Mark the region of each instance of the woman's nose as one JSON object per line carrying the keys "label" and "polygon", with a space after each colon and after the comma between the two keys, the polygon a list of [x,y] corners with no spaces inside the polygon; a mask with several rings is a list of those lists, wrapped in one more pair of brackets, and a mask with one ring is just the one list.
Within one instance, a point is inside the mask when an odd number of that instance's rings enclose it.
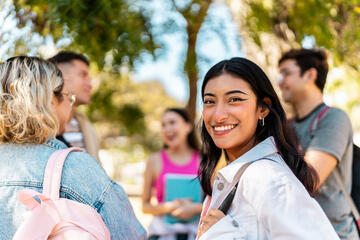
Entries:
{"label": "woman's nose", "polygon": [[224,105],[222,104],[218,104],[216,108],[215,115],[215,120],[217,123],[221,123],[225,121],[228,117],[228,114]]}

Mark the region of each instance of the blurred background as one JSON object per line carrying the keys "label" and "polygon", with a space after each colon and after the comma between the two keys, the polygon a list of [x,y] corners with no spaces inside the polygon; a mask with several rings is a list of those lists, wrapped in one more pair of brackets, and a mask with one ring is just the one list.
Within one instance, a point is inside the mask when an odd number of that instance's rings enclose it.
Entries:
{"label": "blurred background", "polygon": [[[273,82],[276,90],[277,62],[283,52],[292,47],[322,47],[328,50],[331,68],[325,90],[325,103],[339,107],[347,112],[351,118],[355,134],[354,141],[360,143],[360,35],[360,0],[305,0],[301,1],[289,0],[205,0],[0,0],[0,60],[4,61],[9,57],[20,54],[35,55],[47,58],[51,57],[61,50],[70,50],[85,54],[90,59],[93,88],[91,104],[82,108],[96,126],[101,142],[100,158],[108,174],[123,186],[128,194],[140,221],[146,226],[152,217],[141,214],[141,202],[140,198],[145,161],[149,153],[157,151],[163,146],[159,134],[161,128],[160,117],[166,107],[187,107],[196,124],[200,121],[202,107],[199,95],[199,86],[204,75],[211,66],[221,60],[237,56],[244,56],[258,63],[265,71]],[[287,106],[288,115],[292,114],[291,109]]]}

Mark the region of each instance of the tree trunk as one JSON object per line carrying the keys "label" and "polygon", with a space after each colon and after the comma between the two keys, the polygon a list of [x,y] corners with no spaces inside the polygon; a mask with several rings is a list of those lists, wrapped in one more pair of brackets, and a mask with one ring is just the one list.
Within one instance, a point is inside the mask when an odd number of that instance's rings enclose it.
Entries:
{"label": "tree trunk", "polygon": [[189,87],[189,99],[186,108],[189,114],[190,119],[194,122],[196,115],[196,109],[197,87],[198,74],[197,63],[197,58],[195,50],[196,46],[196,40],[197,34],[191,33],[188,36],[188,42],[187,57],[185,63],[184,69],[187,74]]}
{"label": "tree trunk", "polygon": [[189,86],[189,99],[186,108],[189,114],[191,121],[194,122],[196,115],[196,110],[197,88],[198,72],[197,63],[196,46],[197,38],[199,31],[204,21],[207,14],[207,11],[212,1],[210,0],[205,1],[203,0],[193,0],[193,3],[188,6],[190,6],[193,4],[197,4],[201,7],[198,12],[193,12],[190,7],[183,11],[179,11],[185,19],[187,23],[186,29],[188,38],[188,45],[185,63],[184,66],[184,72],[187,74]]}

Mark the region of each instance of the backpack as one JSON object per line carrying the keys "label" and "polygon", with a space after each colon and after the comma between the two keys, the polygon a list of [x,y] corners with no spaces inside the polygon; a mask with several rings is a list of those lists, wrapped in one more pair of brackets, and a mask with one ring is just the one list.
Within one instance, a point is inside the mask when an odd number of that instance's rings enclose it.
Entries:
{"label": "backpack", "polygon": [[44,177],[42,194],[31,189],[22,190],[18,192],[18,200],[30,210],[27,212],[23,222],[15,234],[13,240],[21,240],[25,239],[32,240],[43,240],[47,239],[58,240],[70,239],[93,240],[110,240],[110,234],[100,215],[95,209],[88,205],[68,199],[63,198],[59,198],[60,187],[63,164],[68,154],[72,151],[83,151],[79,148],[70,148],[55,151],[50,157],[47,163]]}
{"label": "backpack", "polygon": [[[350,196],[347,200],[352,209],[352,212],[354,217],[357,222],[359,231],[360,229],[360,217],[358,211],[360,208],[360,148],[356,145],[353,142],[353,153],[352,176],[352,188]],[[312,131],[315,130],[322,117],[331,107],[327,106],[314,118],[309,128],[309,135],[311,136]],[[346,197],[349,196],[342,181],[338,172],[336,168],[335,171],[335,177]],[[355,207],[356,209],[353,208]]]}

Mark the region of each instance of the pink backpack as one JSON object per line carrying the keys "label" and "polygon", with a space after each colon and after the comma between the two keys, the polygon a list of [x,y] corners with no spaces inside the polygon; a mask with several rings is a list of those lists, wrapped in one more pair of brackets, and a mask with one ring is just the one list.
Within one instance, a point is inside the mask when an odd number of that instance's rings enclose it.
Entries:
{"label": "pink backpack", "polygon": [[[13,240],[24,240],[22,239],[35,240],[51,239],[58,240],[70,239],[93,240],[110,240],[110,234],[107,228],[98,212],[90,206],[78,202],[63,198],[59,198],[60,186],[63,164],[68,154],[72,151],[83,151],[79,148],[69,148],[55,151],[50,157],[46,166],[43,184],[43,192],[42,194],[30,189],[23,190],[18,192],[18,200],[30,210],[24,218],[24,221],[15,234]],[[40,198],[40,204],[34,197]]]}

